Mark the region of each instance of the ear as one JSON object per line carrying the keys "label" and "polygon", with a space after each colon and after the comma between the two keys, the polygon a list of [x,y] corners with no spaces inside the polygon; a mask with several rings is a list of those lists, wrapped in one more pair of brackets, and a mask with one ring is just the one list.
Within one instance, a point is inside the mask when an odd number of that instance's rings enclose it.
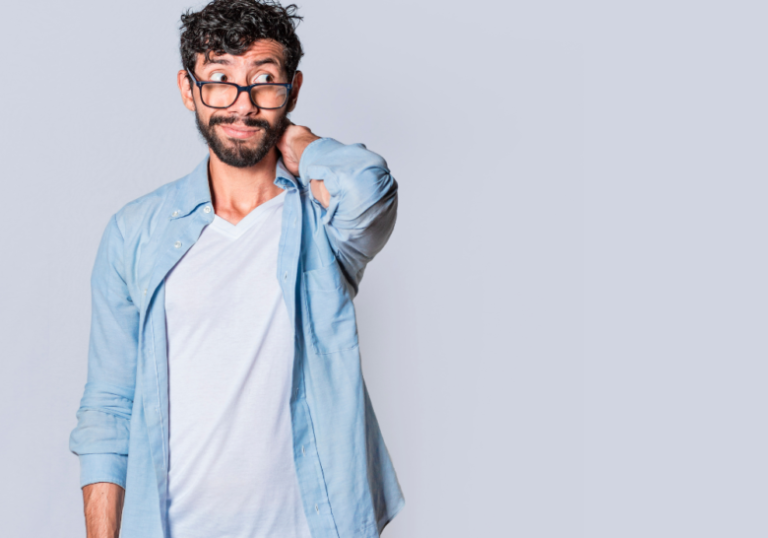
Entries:
{"label": "ear", "polygon": [[195,106],[191,81],[187,71],[182,69],[177,73],[177,81],[180,91],[182,100],[184,105],[188,110],[192,111],[196,110]]}
{"label": "ear", "polygon": [[299,94],[303,81],[303,73],[297,70],[294,77],[292,89],[287,108],[287,112],[292,112],[295,108],[298,100]]}

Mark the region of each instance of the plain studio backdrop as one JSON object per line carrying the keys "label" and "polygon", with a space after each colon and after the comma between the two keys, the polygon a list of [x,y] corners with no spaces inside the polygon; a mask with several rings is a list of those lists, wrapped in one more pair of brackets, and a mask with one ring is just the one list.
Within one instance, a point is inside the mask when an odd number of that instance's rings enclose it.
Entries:
{"label": "plain studio backdrop", "polygon": [[[763,537],[768,535],[768,437],[765,430],[768,318],[766,233],[767,9],[759,1],[504,2],[307,0],[301,3],[304,86],[293,121],[345,143],[361,142],[385,157],[401,189],[398,222],[388,245],[369,266],[356,301],[365,378],[406,499],[406,506],[384,532],[385,538],[594,538]],[[84,528],[77,459],[67,448],[85,381],[90,315],[90,272],[107,219],[126,203],[190,172],[206,151],[177,89],[179,15],[187,8],[203,6],[176,0],[123,2],[44,0],[3,5],[0,152],[2,191],[0,337],[0,537],[83,538]]]}

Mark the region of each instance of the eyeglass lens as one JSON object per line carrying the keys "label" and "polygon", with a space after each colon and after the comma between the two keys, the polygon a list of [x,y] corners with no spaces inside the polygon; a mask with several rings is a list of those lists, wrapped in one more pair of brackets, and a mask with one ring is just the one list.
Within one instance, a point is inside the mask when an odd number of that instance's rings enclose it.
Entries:
{"label": "eyeglass lens", "polygon": [[[224,84],[204,84],[202,87],[202,97],[203,101],[206,106],[227,108],[233,104],[237,98],[238,91],[235,86]],[[287,87],[282,86],[256,86],[250,90],[252,101],[260,108],[281,108],[286,102],[288,95]]]}

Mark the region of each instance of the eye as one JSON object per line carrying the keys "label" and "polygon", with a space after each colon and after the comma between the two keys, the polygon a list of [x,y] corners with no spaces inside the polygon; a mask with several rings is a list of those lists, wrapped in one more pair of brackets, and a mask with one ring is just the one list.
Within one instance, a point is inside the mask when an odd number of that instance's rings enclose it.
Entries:
{"label": "eye", "polygon": [[254,83],[267,83],[274,82],[274,79],[272,75],[268,73],[263,73],[258,75],[254,81]]}
{"label": "eye", "polygon": [[217,82],[225,82],[227,77],[226,76],[226,75],[220,72],[216,72],[212,74],[211,74],[209,78],[209,80]]}

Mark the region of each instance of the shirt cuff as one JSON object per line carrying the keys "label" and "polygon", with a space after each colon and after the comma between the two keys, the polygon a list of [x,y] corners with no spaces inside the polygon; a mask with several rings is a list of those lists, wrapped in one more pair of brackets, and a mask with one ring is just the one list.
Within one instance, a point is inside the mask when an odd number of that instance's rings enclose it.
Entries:
{"label": "shirt cuff", "polygon": [[[323,177],[312,177],[313,173],[312,168],[320,163],[324,155],[336,149],[343,147],[345,145],[333,139],[325,137],[315,140],[308,145],[302,154],[299,164],[299,172],[300,180],[304,186],[308,185],[310,179],[323,179]],[[322,172],[318,171],[320,175],[326,175]]]}
{"label": "shirt cuff", "polygon": [[96,454],[85,454],[79,455],[80,467],[80,482],[81,488],[87,485],[100,482],[106,482],[113,483],[125,488],[126,480],[128,456],[120,454],[108,453],[98,453]]}
{"label": "shirt cuff", "polygon": [[331,195],[329,205],[326,209],[320,201],[316,199],[310,188],[308,188],[310,198],[320,211],[320,219],[323,224],[328,225],[335,214],[339,204],[341,193],[338,192],[338,186],[334,183],[336,179],[330,168],[323,164],[324,157],[334,151],[346,146],[332,138],[326,138],[316,139],[305,148],[299,163],[299,180],[302,186],[308,186],[311,179],[322,180]]}

